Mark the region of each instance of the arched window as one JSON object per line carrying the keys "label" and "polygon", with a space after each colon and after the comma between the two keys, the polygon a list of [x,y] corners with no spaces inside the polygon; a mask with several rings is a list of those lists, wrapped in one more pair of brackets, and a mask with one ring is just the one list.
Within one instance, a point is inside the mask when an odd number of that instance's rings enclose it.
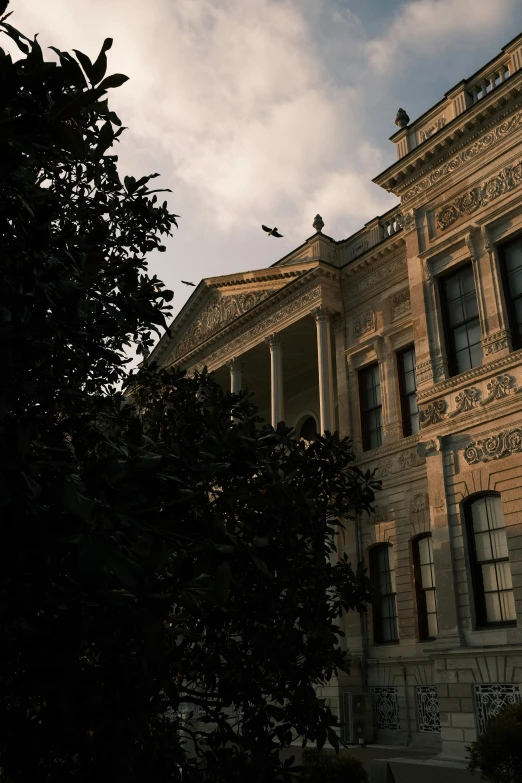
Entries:
{"label": "arched window", "polygon": [[299,437],[307,441],[311,441],[317,433],[317,426],[314,417],[308,416],[302,423],[299,430]]}
{"label": "arched window", "polygon": [[413,553],[414,575],[417,603],[419,640],[427,640],[436,637],[438,633],[437,606],[435,586],[435,577],[433,557],[432,537],[430,533],[416,538],[413,542]]}
{"label": "arched window", "polygon": [[372,606],[374,639],[375,643],[386,643],[398,641],[398,632],[396,594],[393,552],[393,547],[389,544],[379,544],[370,550],[370,576],[373,588]]}
{"label": "arched window", "polygon": [[516,614],[506,534],[501,499],[499,495],[490,494],[477,497],[469,501],[465,507],[469,549],[472,573],[477,625],[481,626],[493,624],[512,624],[516,622]]}

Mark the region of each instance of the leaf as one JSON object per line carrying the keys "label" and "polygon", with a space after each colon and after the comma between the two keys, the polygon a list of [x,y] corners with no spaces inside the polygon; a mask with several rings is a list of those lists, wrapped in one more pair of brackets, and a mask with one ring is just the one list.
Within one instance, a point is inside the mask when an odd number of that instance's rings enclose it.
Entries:
{"label": "leaf", "polygon": [[107,51],[112,47],[113,42],[113,38],[106,38],[103,44],[99,55],[93,66],[92,74],[93,80],[92,84],[97,84],[105,75],[107,67],[107,59],[105,53]]}
{"label": "leaf", "polygon": [[111,146],[114,140],[114,131],[113,133],[111,122],[107,121],[100,130],[98,138],[98,142],[95,153],[95,159],[99,160],[110,146]]}
{"label": "leaf", "polygon": [[91,279],[96,273],[100,271],[102,265],[105,259],[103,252],[98,248],[94,248],[89,250],[85,257],[84,264],[84,271],[86,278]]}
{"label": "leaf", "polygon": [[230,591],[230,587],[232,576],[229,561],[224,561],[217,568],[215,581],[214,592],[215,597],[218,604],[222,604],[226,602]]}
{"label": "leaf", "polygon": [[120,86],[124,84],[130,78],[122,74],[114,74],[108,77],[107,77],[100,83],[99,88],[105,90],[111,88],[115,88]]}
{"label": "leaf", "polygon": [[89,80],[93,85],[92,76],[92,70],[93,66],[91,61],[89,57],[83,53],[73,48],[74,53],[76,54],[77,58],[86,74]]}

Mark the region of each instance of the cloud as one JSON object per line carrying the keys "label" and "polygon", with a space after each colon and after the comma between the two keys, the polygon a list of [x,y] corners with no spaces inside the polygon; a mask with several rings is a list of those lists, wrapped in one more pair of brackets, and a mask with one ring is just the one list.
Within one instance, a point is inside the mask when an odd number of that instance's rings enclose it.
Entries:
{"label": "cloud", "polygon": [[[506,28],[506,21],[513,13],[517,6],[517,0],[494,0],[494,2],[484,2],[480,0],[415,0],[401,6],[384,36],[368,42],[366,48],[369,64],[376,73],[395,75],[415,59],[421,63],[432,57],[440,55],[442,51],[462,46],[471,41],[475,43],[479,41],[487,42],[495,32]],[[455,82],[463,78],[465,74],[455,74]]]}
{"label": "cloud", "polygon": [[[452,84],[452,75],[429,93],[423,83],[446,64],[440,53],[451,51],[451,63],[463,45],[482,45],[496,29],[502,37],[512,21],[517,0],[417,0],[398,6],[395,0],[384,0],[380,19],[387,32],[370,40],[364,22],[350,8],[361,8],[354,0],[192,0],[89,0],[88,4],[75,0],[18,0],[11,22],[28,34],[41,32],[40,42],[96,55],[105,36],[115,38],[109,57],[109,70],[126,73],[131,80],[110,95],[111,103],[128,127],[119,149],[122,170],[138,175],[147,171],[160,171],[162,186],[174,188],[169,202],[183,217],[174,243],[177,251],[194,264],[194,276],[268,265],[309,236],[314,215],[321,212],[329,235],[342,239],[397,202],[370,180],[393,161],[394,151],[388,140],[398,105],[406,105],[412,118],[438,100]],[[260,222],[279,225],[285,237],[279,244],[256,241]],[[168,249],[161,261],[167,279],[174,274]],[[458,69],[455,82],[467,75]]]}
{"label": "cloud", "polygon": [[[354,14],[333,9],[305,14],[300,0],[178,0],[159,0],[146,4],[133,0],[89,0],[89,13],[80,11],[84,6],[70,0],[47,0],[45,14],[36,14],[32,0],[23,0],[18,15],[26,32],[40,28],[43,41],[68,49],[79,48],[93,56],[101,45],[100,30],[116,39],[109,61],[111,69],[129,74],[130,82],[110,96],[129,128],[122,146],[124,162],[150,155],[150,147],[165,163],[170,180],[183,183],[198,201],[201,214],[225,235],[237,230],[238,226],[255,228],[260,222],[284,224],[287,229],[309,233],[313,215],[305,212],[311,202],[318,203],[324,193],[333,212],[328,221],[337,220],[352,200],[357,180],[367,173],[364,131],[360,124],[360,93],[347,78],[361,40],[361,28]],[[385,209],[390,197],[366,186],[360,188],[356,203],[358,216]],[[318,36],[329,27],[336,32],[331,36],[338,65],[346,51],[342,84],[334,78]]]}

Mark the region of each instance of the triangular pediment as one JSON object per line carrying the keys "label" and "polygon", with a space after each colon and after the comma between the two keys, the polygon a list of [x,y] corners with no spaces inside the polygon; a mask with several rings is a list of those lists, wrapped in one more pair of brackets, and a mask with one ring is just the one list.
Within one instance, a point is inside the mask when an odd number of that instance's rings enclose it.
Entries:
{"label": "triangular pediment", "polygon": [[304,264],[291,270],[276,270],[272,268],[205,279],[198,286],[191,297],[170,326],[171,336],[164,335],[152,353],[150,359],[163,365],[172,363],[202,344],[228,325],[246,315],[271,296],[308,271],[314,264]]}

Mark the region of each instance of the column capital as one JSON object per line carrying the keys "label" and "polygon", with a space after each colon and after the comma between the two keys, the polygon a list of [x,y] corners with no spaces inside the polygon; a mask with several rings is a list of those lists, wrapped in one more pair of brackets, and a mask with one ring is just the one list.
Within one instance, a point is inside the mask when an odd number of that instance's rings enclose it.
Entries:
{"label": "column capital", "polygon": [[273,348],[282,347],[282,339],[279,333],[274,333],[269,335],[265,338],[265,342],[269,345],[271,349]]}
{"label": "column capital", "polygon": [[337,311],[330,307],[323,305],[317,307],[310,311],[310,313],[314,318],[317,322],[324,321],[328,321],[334,316]]}
{"label": "column capital", "polygon": [[226,362],[226,366],[232,371],[241,371],[244,367],[244,362],[240,360],[242,359],[237,358],[233,358]]}

